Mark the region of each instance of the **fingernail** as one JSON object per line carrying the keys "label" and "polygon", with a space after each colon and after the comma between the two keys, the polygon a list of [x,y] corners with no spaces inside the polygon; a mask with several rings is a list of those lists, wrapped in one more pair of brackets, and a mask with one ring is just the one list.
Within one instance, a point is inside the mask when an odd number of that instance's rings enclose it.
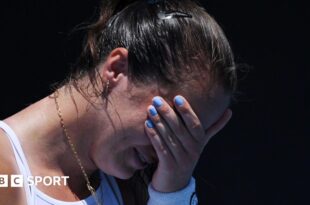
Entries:
{"label": "fingernail", "polygon": [[182,106],[184,103],[184,101],[182,97],[180,96],[176,96],[174,100],[177,106]]}
{"label": "fingernail", "polygon": [[150,120],[146,120],[146,124],[148,128],[154,128],[154,125],[152,121]]}
{"label": "fingernail", "polygon": [[155,107],[159,107],[163,105],[163,103],[160,97],[157,96],[153,98],[153,104]]}
{"label": "fingernail", "polygon": [[156,108],[152,106],[149,110],[149,112],[150,112],[152,116],[156,116],[158,114],[156,109],[154,109]]}

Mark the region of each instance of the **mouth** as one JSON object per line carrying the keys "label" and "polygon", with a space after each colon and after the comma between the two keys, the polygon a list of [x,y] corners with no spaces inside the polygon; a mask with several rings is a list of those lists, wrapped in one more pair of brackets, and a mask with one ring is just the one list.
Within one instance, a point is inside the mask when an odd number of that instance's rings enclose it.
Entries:
{"label": "mouth", "polygon": [[144,169],[147,165],[147,163],[140,158],[139,153],[135,148],[133,148],[134,152],[133,165],[136,169],[141,170],[139,169]]}
{"label": "mouth", "polygon": [[147,163],[147,161],[144,157],[139,151],[138,154],[138,155],[141,160],[143,163]]}
{"label": "mouth", "polygon": [[134,149],[135,151],[140,160],[143,164],[150,164],[150,163],[144,155],[135,148]]}

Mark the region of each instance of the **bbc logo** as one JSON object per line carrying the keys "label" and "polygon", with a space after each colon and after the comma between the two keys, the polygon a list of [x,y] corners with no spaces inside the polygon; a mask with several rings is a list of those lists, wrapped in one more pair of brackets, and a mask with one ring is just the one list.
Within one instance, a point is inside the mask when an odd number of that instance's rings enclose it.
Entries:
{"label": "bbc logo", "polygon": [[[23,187],[23,175],[10,175],[10,180],[8,175],[0,175],[0,188],[3,187]],[[9,183],[10,181],[10,185]]]}
{"label": "bbc logo", "polygon": [[23,184],[31,186],[33,185],[37,186],[38,184],[42,184],[45,186],[67,186],[68,182],[69,176],[43,176],[45,177],[39,176],[29,176],[25,178],[24,177],[23,175],[0,175],[0,188],[3,187],[22,187],[25,185]]}

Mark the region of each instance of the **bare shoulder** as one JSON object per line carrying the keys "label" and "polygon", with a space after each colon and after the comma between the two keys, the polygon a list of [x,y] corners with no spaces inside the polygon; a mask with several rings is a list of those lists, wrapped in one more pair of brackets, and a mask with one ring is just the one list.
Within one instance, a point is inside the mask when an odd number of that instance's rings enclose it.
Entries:
{"label": "bare shoulder", "polygon": [[0,177],[0,205],[11,204],[21,205],[26,203],[24,201],[22,202],[24,196],[23,195],[23,189],[21,188],[13,188],[9,187],[10,185],[10,175],[14,174],[18,174],[17,167],[15,160],[15,159],[11,145],[8,138],[2,129],[0,129],[0,175],[8,176],[8,187],[1,187],[6,179],[2,177]]}

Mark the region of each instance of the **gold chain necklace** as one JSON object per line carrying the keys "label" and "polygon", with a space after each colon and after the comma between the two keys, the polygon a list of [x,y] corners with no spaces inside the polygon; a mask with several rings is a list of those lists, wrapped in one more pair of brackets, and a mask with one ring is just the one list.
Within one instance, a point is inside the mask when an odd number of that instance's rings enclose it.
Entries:
{"label": "gold chain necklace", "polygon": [[64,121],[57,98],[58,98],[58,90],[57,90],[54,96],[57,112],[58,115],[60,120],[60,124],[62,128],[63,132],[67,139],[73,153],[76,160],[79,165],[84,177],[86,181],[86,185],[88,189],[94,198],[97,205],[103,205],[103,203],[101,203],[98,197],[97,197],[95,189],[91,186],[88,175],[87,175],[79,157],[78,158],[78,154],[69,134],[68,133],[67,129],[66,129]]}

